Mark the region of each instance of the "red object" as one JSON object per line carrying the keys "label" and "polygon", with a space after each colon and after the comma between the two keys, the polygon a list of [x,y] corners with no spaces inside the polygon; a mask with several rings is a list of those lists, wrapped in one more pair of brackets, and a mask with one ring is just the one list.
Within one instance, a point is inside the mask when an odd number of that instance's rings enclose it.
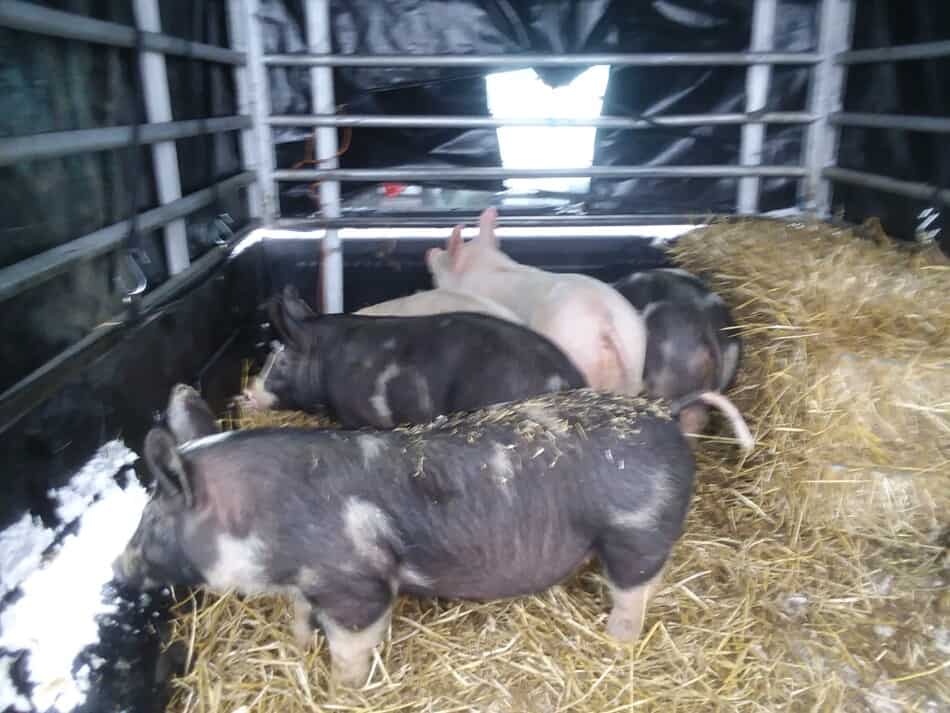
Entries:
{"label": "red object", "polygon": [[385,197],[390,198],[397,196],[405,190],[406,186],[405,184],[395,183],[384,183],[383,188]]}

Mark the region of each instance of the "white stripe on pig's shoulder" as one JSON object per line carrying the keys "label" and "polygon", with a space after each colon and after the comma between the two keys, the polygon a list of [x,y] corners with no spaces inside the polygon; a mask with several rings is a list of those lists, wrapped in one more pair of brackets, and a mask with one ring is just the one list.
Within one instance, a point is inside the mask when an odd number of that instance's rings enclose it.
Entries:
{"label": "white stripe on pig's shoulder", "polygon": [[214,564],[207,568],[204,574],[208,588],[218,592],[235,589],[246,595],[263,593],[269,589],[266,568],[266,544],[255,534],[244,538],[238,538],[226,533],[221,533],[216,540],[217,558]]}

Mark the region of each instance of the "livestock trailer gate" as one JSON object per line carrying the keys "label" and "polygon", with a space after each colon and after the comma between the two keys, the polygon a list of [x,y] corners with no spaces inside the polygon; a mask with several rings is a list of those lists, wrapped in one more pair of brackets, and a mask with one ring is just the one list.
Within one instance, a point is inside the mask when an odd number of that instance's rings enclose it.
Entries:
{"label": "livestock trailer gate", "polygon": [[[944,0],[391,0],[0,0],[0,312],[3,328],[0,409],[0,708],[6,711],[200,711],[204,712],[379,711],[950,711],[950,326],[947,209],[950,204],[950,4]],[[335,424],[297,411],[248,411],[237,397],[263,365],[274,336],[266,305],[291,284],[316,313],[344,313],[434,287],[425,258],[460,223],[474,237],[482,210],[497,207],[500,249],[514,260],[555,274],[580,272],[608,285],[635,272],[675,266],[695,274],[730,307],[743,346],[738,375],[725,392],[748,424],[756,443],[744,453],[720,414],[691,442],[697,470],[689,515],[633,646],[604,635],[611,593],[596,560],[547,590],[492,602],[401,596],[363,686],[337,686],[322,633],[302,648],[293,638],[290,601],[280,595],[168,587],[133,592],[113,579],[113,564],[131,538],[155,485],[139,454],[178,382],[197,388],[225,430]]]}

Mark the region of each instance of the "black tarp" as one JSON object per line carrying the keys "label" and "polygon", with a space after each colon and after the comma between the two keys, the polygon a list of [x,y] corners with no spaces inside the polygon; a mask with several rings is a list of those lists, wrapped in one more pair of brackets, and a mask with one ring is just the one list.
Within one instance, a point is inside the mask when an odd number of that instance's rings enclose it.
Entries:
{"label": "black tarp", "polygon": [[[574,52],[741,51],[750,45],[753,0],[659,0],[635,3],[605,0],[586,3],[412,0],[384,3],[363,0],[332,1],[333,52],[345,54]],[[336,101],[343,113],[488,115],[483,69],[382,67],[334,69]],[[743,111],[746,73],[743,67],[613,67],[603,107],[605,114],[629,117]],[[341,167],[355,168],[467,166],[498,166],[501,160],[495,130],[363,128],[340,132]],[[737,164],[740,135],[739,127],[703,127],[597,131],[594,165],[634,165]],[[848,72],[846,110],[948,116],[950,59],[853,66]],[[736,179],[640,179],[597,179],[581,199],[587,212],[672,214],[735,211]],[[848,128],[841,133],[840,165],[947,187],[950,156],[946,135]],[[856,4],[855,48],[950,39],[950,5],[923,0],[863,0]],[[878,215],[887,230],[902,239],[913,238],[929,201],[914,201],[861,188],[836,186],[833,209],[856,221]],[[307,49],[301,0],[265,0],[262,11],[266,51],[292,53]],[[779,0],[774,46],[777,51],[811,51],[817,47],[817,1]],[[301,114],[311,111],[307,68],[271,68],[271,103],[275,114]],[[784,66],[773,68],[766,111],[805,111],[811,74],[805,67]],[[802,161],[804,126],[767,126],[763,164],[796,164]],[[761,181],[760,211],[797,206],[797,180],[771,177]],[[285,169],[308,157],[305,129],[284,128],[276,130],[278,166]],[[306,184],[281,184],[280,204],[285,215],[306,216],[319,207]],[[539,75],[552,86],[570,80],[580,69],[539,70]],[[483,182],[459,185],[497,191],[502,182]],[[345,198],[367,186],[350,182],[343,187]],[[928,227],[940,230],[944,220],[940,217]]]}
{"label": "black tarp", "polygon": [[[343,0],[332,3],[333,52],[344,54],[443,54],[741,51],[749,47],[753,1],[669,0],[633,3],[607,0],[583,3],[421,0],[385,3]],[[335,98],[342,112],[356,114],[457,114],[489,116],[483,68],[335,68]],[[613,67],[608,84],[602,113],[628,117],[744,111],[746,72],[743,67]],[[359,129],[341,131],[340,144],[350,146],[340,159],[342,167],[492,166],[502,163],[494,129]],[[734,164],[738,161],[740,127],[701,127],[597,131],[594,165],[641,165]],[[737,186],[736,179],[599,179],[592,182],[589,195],[582,197],[589,212],[679,213],[734,212]],[[271,0],[263,3],[266,51],[297,53],[306,49],[300,0]],[[784,51],[807,51],[816,48],[815,1],[811,0],[780,0],[774,48]],[[270,68],[272,110],[280,115],[310,112],[309,75],[305,68]],[[771,111],[805,110],[809,71],[799,66],[774,69],[767,109]],[[803,132],[801,126],[772,126],[767,133],[763,162],[790,164],[800,160]],[[306,130],[290,128],[277,130],[278,166],[286,168],[307,157]],[[761,211],[789,207],[795,204],[796,181],[779,178],[762,181]],[[305,215],[314,211],[314,202],[302,185],[282,184],[281,205],[287,215]],[[537,72],[548,85],[557,86],[575,77],[584,68],[556,68]],[[469,187],[500,190],[501,181],[468,183]],[[344,184],[344,197],[366,186]]]}

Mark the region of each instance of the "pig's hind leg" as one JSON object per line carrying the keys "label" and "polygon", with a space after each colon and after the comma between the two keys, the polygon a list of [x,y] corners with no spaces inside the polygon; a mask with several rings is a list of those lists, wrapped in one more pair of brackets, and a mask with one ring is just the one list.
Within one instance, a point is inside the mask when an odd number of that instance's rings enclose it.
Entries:
{"label": "pig's hind leg", "polygon": [[621,532],[609,533],[596,550],[605,568],[611,591],[612,607],[606,625],[606,634],[623,643],[634,643],[641,635],[649,602],[659,587],[669,551],[664,547],[659,547],[660,553],[650,547],[650,554],[644,554],[643,540],[648,538],[645,532]]}

